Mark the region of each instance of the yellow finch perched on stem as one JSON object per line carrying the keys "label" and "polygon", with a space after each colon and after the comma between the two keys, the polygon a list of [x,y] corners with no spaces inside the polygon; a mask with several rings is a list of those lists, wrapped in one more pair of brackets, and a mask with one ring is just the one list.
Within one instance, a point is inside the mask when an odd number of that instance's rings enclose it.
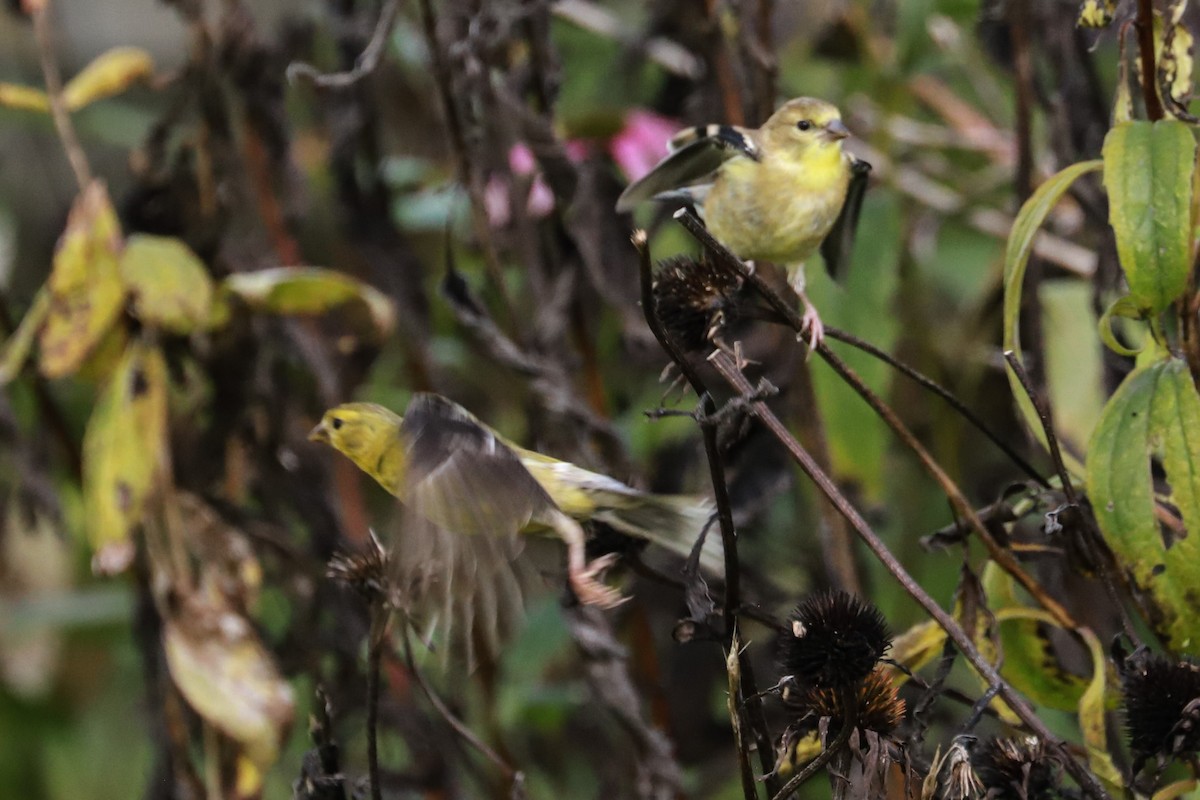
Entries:
{"label": "yellow finch perched on stem", "polygon": [[824,334],[818,314],[804,293],[804,262],[820,249],[832,275],[848,259],[870,165],[843,150],[841,141],[850,135],[836,107],[819,99],[803,97],[787,101],[758,130],[726,125],[702,125],[682,130],[669,141],[669,155],[621,194],[616,209],[625,213],[647,199],[696,205],[713,235],[744,261],[771,261],[787,267],[789,282],[805,304],[805,319],[814,348]]}
{"label": "yellow finch perched on stem", "polygon": [[[558,537],[567,545],[568,582],[580,602],[607,608],[622,602],[619,592],[601,583],[598,576],[617,558],[611,554],[588,562],[585,551],[586,535],[579,522],[593,520],[687,556],[712,518],[711,502],[701,497],[656,495],[639,491],[616,480],[523,448],[506,440],[459,405],[437,394],[415,394],[403,417],[377,404],[347,403],[328,410],[308,438],[329,444],[353,462],[405,505],[405,524],[391,551],[392,570],[400,589],[424,594],[449,617],[488,649],[496,650],[498,620],[520,605],[521,583],[508,568],[521,550],[521,534],[542,533]],[[716,575],[723,574],[721,538],[714,530],[707,535],[699,556],[702,567]]]}

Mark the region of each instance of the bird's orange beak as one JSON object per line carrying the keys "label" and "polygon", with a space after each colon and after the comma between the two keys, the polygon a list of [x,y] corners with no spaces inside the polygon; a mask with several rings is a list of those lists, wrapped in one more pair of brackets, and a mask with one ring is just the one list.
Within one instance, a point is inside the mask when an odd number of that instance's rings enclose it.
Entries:
{"label": "bird's orange beak", "polygon": [[328,429],[325,425],[324,420],[311,430],[307,437],[309,441],[320,442],[330,444],[330,437]]}
{"label": "bird's orange beak", "polygon": [[824,127],[825,133],[828,138],[835,140],[840,140],[848,137],[852,134],[845,124],[839,119],[835,119],[828,123]]}

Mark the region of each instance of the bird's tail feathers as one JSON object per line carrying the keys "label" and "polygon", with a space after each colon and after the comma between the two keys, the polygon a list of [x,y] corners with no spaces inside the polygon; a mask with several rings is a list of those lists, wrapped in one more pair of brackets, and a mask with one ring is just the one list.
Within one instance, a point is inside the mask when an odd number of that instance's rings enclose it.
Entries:
{"label": "bird's tail feathers", "polygon": [[700,554],[700,565],[706,573],[720,577],[724,575],[724,550],[713,503],[706,498],[683,495],[657,495],[638,492],[636,496],[623,495],[606,504],[602,493],[596,499],[600,508],[594,517],[621,532],[650,542],[686,558],[690,555],[701,534],[705,535]]}

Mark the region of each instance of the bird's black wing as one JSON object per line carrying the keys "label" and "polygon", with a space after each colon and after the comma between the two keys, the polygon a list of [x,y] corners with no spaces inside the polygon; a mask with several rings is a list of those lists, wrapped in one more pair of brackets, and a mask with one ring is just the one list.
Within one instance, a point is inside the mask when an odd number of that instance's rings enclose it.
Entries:
{"label": "bird's black wing", "polygon": [[872,167],[868,162],[858,159],[854,159],[851,166],[852,175],[841,211],[832,228],[820,246],[820,251],[830,275],[837,280],[842,276],[850,263],[860,213],[868,182],[868,177]]}
{"label": "bird's black wing", "polygon": [[760,158],[758,147],[744,129],[728,125],[707,125],[684,129],[671,140],[672,151],[647,174],[627,187],[616,203],[617,212],[628,212],[642,202],[706,180],[726,161],[739,155],[756,160]]}

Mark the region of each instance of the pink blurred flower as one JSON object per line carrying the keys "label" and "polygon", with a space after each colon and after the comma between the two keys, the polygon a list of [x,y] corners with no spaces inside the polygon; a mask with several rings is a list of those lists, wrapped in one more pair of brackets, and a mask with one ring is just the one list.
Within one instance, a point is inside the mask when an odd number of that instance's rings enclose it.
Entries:
{"label": "pink blurred flower", "polygon": [[[518,142],[508,152],[509,167],[513,175],[522,177],[535,175],[526,198],[526,213],[535,218],[542,218],[555,208],[555,199],[552,191],[537,172],[538,164],[532,151],[524,142]],[[489,221],[493,226],[502,227],[511,221],[511,210],[509,206],[509,188],[500,177],[492,177],[487,183],[484,193],[484,204]],[[575,163],[581,162],[590,155],[591,148],[585,140],[572,139],[565,142],[564,147],[568,158]]]}
{"label": "pink blurred flower", "polygon": [[626,115],[624,125],[620,132],[609,141],[608,148],[610,155],[631,181],[641,178],[667,154],[667,143],[680,126],[670,119],[646,110],[636,109]]}
{"label": "pink blurred flower", "polygon": [[[643,177],[667,152],[667,142],[679,127],[675,121],[646,110],[636,109],[627,113],[621,130],[606,143],[606,150],[631,181]],[[519,141],[509,149],[507,159],[512,175],[521,177],[533,175],[533,179],[525,200],[527,213],[534,218],[542,218],[551,212],[556,204],[553,193],[540,175],[536,157],[528,145]],[[501,176],[493,176],[486,184],[484,194],[485,209],[490,223],[497,228],[507,225],[512,219],[509,197],[509,185]],[[591,156],[594,150],[591,142],[581,139],[571,139],[564,143],[565,154],[573,163],[579,163]]]}

